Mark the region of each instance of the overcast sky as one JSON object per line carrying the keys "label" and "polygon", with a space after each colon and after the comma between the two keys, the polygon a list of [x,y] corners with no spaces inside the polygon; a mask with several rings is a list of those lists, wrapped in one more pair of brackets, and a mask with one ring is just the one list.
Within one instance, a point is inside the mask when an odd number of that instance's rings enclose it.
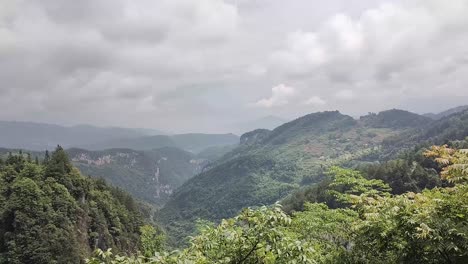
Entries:
{"label": "overcast sky", "polygon": [[233,125],[269,115],[275,115],[289,119],[313,112],[335,109],[354,116],[391,108],[402,108],[418,112],[436,112],[452,106],[468,103],[468,0],[462,0],[327,0],[79,0],[0,0],[0,120],[16,120],[71,124],[85,123],[104,126],[146,127],[178,132],[223,132],[232,130]]}

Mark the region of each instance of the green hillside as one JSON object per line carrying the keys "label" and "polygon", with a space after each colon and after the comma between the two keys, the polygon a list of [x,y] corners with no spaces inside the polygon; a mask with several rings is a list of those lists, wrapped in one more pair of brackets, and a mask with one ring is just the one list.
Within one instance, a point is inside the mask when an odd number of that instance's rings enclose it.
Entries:
{"label": "green hillside", "polygon": [[10,155],[5,159],[0,159],[0,263],[35,263],[39,264],[58,263],[83,263],[83,259],[91,254],[93,250],[113,248],[115,252],[136,253],[139,248],[139,234],[143,221],[138,204],[127,194],[121,190],[107,186],[104,181],[82,176],[76,168],[72,165],[63,149],[59,147],[40,164],[30,159],[28,155]]}
{"label": "green hillside", "polygon": [[179,188],[160,213],[161,220],[174,235],[176,242],[180,242],[185,235],[193,230],[193,223],[199,218],[217,221],[223,218],[231,217],[247,206],[256,206],[272,204],[303,185],[319,182],[322,178],[324,169],[331,166],[345,164],[354,160],[365,159],[380,152],[385,140],[408,132],[415,133],[425,127],[431,119],[401,110],[390,110],[377,114],[373,114],[357,120],[336,111],[310,114],[283,125],[271,131],[262,129],[244,134],[241,138],[241,145],[227,154],[208,170],[193,178]]}
{"label": "green hillside", "polygon": [[[190,238],[190,243],[186,248],[172,251],[150,250],[145,254],[128,257],[98,250],[93,258],[87,261],[91,264],[114,263],[130,264],[183,263],[334,263],[453,263],[460,264],[468,262],[468,229],[466,222],[468,195],[468,149],[458,149],[454,147],[468,147],[468,140],[451,142],[452,147],[444,146],[432,146],[417,154],[410,155],[410,159],[402,161],[409,162],[413,159],[431,163],[437,170],[435,174],[443,186],[414,192],[404,192],[400,194],[384,181],[363,175],[360,171],[333,166],[327,169],[325,179],[318,185],[313,186],[313,191],[305,198],[309,198],[299,210],[285,212],[284,207],[279,204],[254,208],[245,208],[235,217],[223,220],[218,224],[202,222],[198,224],[198,233]],[[399,178],[400,183],[406,183],[406,178]],[[378,172],[377,175],[384,175],[385,169]],[[392,171],[391,175],[398,176],[398,172]],[[423,183],[422,179],[415,183]]]}
{"label": "green hillside", "polygon": [[72,161],[83,174],[103,178],[111,184],[126,190],[137,198],[155,205],[163,205],[174,190],[190,178],[201,171],[208,161],[203,159],[199,159],[194,155],[188,152],[175,148],[167,147],[148,151],[138,151],[127,149],[114,149],[99,151],[91,151],[79,149],[71,149],[67,150]]}
{"label": "green hillside", "polygon": [[[200,172],[214,160],[218,158],[220,154],[215,152],[210,155],[195,155],[177,148],[167,147],[146,151],[139,151],[127,149],[113,149],[97,151],[92,151],[74,148],[66,150],[73,164],[84,174],[92,177],[105,179],[109,184],[121,188],[141,200],[157,206],[163,205],[174,190],[196,174]],[[44,158],[45,152],[0,148],[0,158],[7,158],[9,153],[27,153],[34,159],[36,156],[41,162]]]}

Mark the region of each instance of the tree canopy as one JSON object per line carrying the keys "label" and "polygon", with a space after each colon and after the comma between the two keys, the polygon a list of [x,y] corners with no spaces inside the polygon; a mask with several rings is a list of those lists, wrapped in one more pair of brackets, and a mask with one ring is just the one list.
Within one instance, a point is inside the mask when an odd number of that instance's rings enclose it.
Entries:
{"label": "tree canopy", "polygon": [[391,195],[389,186],[379,180],[365,179],[361,172],[333,167],[329,172],[333,177],[326,192],[342,202],[341,208],[330,209],[325,203],[306,203],[303,211],[294,213],[292,216],[285,214],[279,205],[265,207],[244,209],[237,217],[221,221],[220,225],[206,224],[199,231],[199,235],[191,238],[190,244],[185,250],[170,252],[154,252],[152,257],[143,256],[131,257],[113,256],[111,251],[98,251],[96,257],[89,259],[88,263],[94,264],[101,263],[468,263],[468,188],[467,181],[468,151],[451,149],[446,146],[432,148],[425,152],[425,156],[432,158],[443,167],[441,177],[453,182],[453,185],[424,190],[419,193],[409,192],[397,195]]}

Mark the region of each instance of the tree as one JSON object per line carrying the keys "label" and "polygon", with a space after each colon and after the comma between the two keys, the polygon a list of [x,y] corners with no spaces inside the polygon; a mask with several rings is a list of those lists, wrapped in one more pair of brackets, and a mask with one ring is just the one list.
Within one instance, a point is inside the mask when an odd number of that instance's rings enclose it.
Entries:
{"label": "tree", "polygon": [[165,238],[164,234],[153,226],[149,225],[145,225],[140,227],[140,245],[142,253],[145,257],[150,258],[154,256],[157,252],[161,252],[164,248],[164,244]]}
{"label": "tree", "polygon": [[[0,167],[0,263],[35,263],[39,264],[48,263],[82,263],[83,259],[94,249],[99,248],[105,250],[112,247],[118,252],[136,253],[139,245],[139,227],[144,223],[131,197],[127,195],[93,179],[83,177],[76,168],[71,167],[68,173],[66,169],[68,157],[53,153],[50,161],[45,166],[28,162],[20,155],[11,155],[6,164]],[[58,168],[53,166],[59,164]]]}
{"label": "tree", "polygon": [[337,200],[337,201],[343,205],[351,205],[356,197],[365,197],[388,196],[391,189],[387,184],[380,180],[364,178],[361,172],[355,170],[345,169],[337,167],[331,167],[328,173],[332,175],[333,179],[328,188],[328,193],[334,196]]}
{"label": "tree", "polygon": [[396,196],[372,197],[364,197],[358,201],[359,205],[359,211],[362,221],[357,222],[355,226],[357,231],[353,253],[356,262],[369,263],[468,263],[468,227],[467,223],[468,209],[468,188],[466,181],[468,158],[468,151],[451,149],[446,146],[434,147],[425,153],[426,157],[431,157],[444,167],[441,176],[455,183],[454,187],[438,188],[431,190],[425,190],[421,193],[408,193]]}
{"label": "tree", "polygon": [[43,164],[45,165],[49,162],[50,158],[50,155],[48,150],[46,150],[45,152],[44,161],[43,159]]}

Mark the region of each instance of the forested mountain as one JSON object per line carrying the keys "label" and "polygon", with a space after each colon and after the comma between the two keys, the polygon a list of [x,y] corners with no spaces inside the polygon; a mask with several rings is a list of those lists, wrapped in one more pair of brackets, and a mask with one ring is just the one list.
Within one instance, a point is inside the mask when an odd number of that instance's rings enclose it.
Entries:
{"label": "forested mountain", "polygon": [[[259,129],[242,135],[239,146],[208,166],[199,160],[195,154],[169,147],[147,151],[116,149],[101,151],[69,149],[70,158],[60,146],[54,153],[1,150],[0,169],[0,263],[82,263],[85,258],[89,264],[108,263],[137,264],[142,263],[354,263],[465,263],[468,257],[466,215],[468,151],[468,110],[434,121],[402,110],[390,110],[377,114],[371,114],[357,120],[336,111],[310,114],[271,130]],[[76,164],[83,172],[102,176],[113,184],[131,190],[136,196],[151,202],[156,193],[163,200],[168,198],[167,185],[179,185],[188,178],[185,173],[193,169],[201,172],[175,191],[170,201],[154,216],[163,222],[170,245],[182,245],[190,239],[190,246],[174,251],[165,249],[164,236],[159,229],[144,224],[144,218],[153,216],[150,209],[136,202],[122,190],[109,186],[102,180],[82,176],[72,164]],[[224,218],[218,225],[204,222],[199,223],[196,235],[190,238],[184,236],[193,233],[198,218],[217,222]],[[281,202],[285,206],[271,205],[285,197]],[[91,257],[93,249],[98,249],[95,257]],[[152,197],[138,196],[148,192]],[[343,169],[335,165],[357,169]],[[433,146],[445,143],[449,146]]]}
{"label": "forested mountain", "polygon": [[141,137],[147,135],[154,135],[164,133],[157,130],[143,129],[121,128],[107,127],[107,128],[84,125],[74,126],[68,127],[50,124],[26,122],[0,121],[0,146],[6,148],[25,149],[43,151],[46,149],[54,149],[57,144],[61,144],[64,148],[86,144],[91,145],[98,142],[116,139]]}
{"label": "forested mountain", "polygon": [[176,143],[172,140],[170,136],[164,135],[157,135],[153,136],[147,136],[128,138],[120,138],[105,140],[97,142],[78,145],[74,145],[74,147],[90,150],[101,150],[119,148],[138,150],[150,150],[165,147],[176,147]]}
{"label": "forested mountain", "polygon": [[[80,170],[82,174],[96,178],[101,178],[106,180],[110,184],[123,189],[139,199],[153,205],[160,206],[164,204],[175,189],[183,183],[201,171],[212,162],[218,158],[220,154],[217,152],[198,155],[176,148],[166,147],[147,151],[139,151],[127,149],[112,149],[96,151],[92,151],[74,148],[65,150],[69,156],[72,163]],[[25,153],[42,161],[44,157],[45,152],[0,148],[0,158],[7,158],[10,153],[14,154]]]}
{"label": "forested mountain", "polygon": [[124,148],[136,150],[149,150],[167,147],[176,147],[190,152],[197,153],[206,149],[216,147],[223,147],[233,145],[237,145],[239,141],[239,137],[232,134],[179,134],[175,135],[161,135],[114,139],[98,142],[91,144],[85,144],[78,146],[81,148],[91,150],[99,150],[117,148]]}
{"label": "forested mountain", "polygon": [[147,151],[139,151],[127,149],[114,149],[98,151],[91,151],[80,149],[71,149],[67,150],[71,160],[83,174],[97,177],[101,177],[111,184],[126,190],[137,198],[155,205],[163,205],[174,190],[197,173],[201,172],[204,167],[209,161],[205,159],[199,159],[194,154],[175,148],[165,147]]}
{"label": "forested mountain", "polygon": [[24,153],[19,155],[10,155],[4,160],[0,158],[0,263],[34,263],[38,264],[59,263],[83,263],[83,259],[90,255],[92,251],[98,248],[105,250],[112,247],[115,251],[127,254],[136,253],[140,245],[139,235],[140,227],[144,224],[139,205],[127,194],[121,190],[106,185],[104,181],[82,176],[72,164],[63,149],[59,147],[50,156],[46,155],[42,163],[36,162],[34,158]]}
{"label": "forested mountain", "polygon": [[468,135],[468,112],[450,116],[450,120],[434,121],[428,118],[409,112],[394,109],[376,114],[370,114],[357,120],[335,111],[310,114],[285,124],[273,130],[258,130],[244,134],[241,138],[241,145],[227,154],[208,170],[196,176],[180,187],[160,212],[161,221],[165,224],[176,242],[182,241],[185,236],[193,230],[195,220],[199,218],[217,221],[223,218],[231,217],[247,206],[256,206],[272,204],[302,186],[319,182],[325,177],[324,170],[334,165],[353,166],[383,159],[390,160],[397,157],[398,153],[424,142],[439,142],[443,139],[462,139]]}
{"label": "forested mountain", "polygon": [[[224,220],[218,225],[200,222],[197,235],[190,238],[190,243],[187,248],[170,252],[162,250],[147,250],[144,254],[128,257],[114,255],[109,251],[98,251],[95,256],[87,261],[91,264],[113,263],[130,264],[187,263],[315,263],[323,264],[334,263],[429,263],[440,264],[444,263],[465,264],[468,260],[468,228],[466,224],[466,216],[468,212],[468,149],[460,149],[450,148],[445,145],[430,147],[413,157],[433,162],[440,173],[440,179],[444,186],[417,192],[406,192],[402,194],[392,194],[395,190],[382,180],[367,178],[359,171],[332,166],[326,170],[327,178],[315,189],[320,195],[307,202],[296,212],[285,213],[282,206],[278,204],[256,208],[245,208],[236,217]],[[455,145],[468,146],[468,140],[458,141]]]}
{"label": "forested mountain", "polygon": [[235,131],[240,134],[244,134],[244,133],[258,129],[268,129],[270,130],[275,128],[283,124],[288,122],[288,120],[276,116],[270,115],[268,116],[262,117],[257,119],[246,122],[238,123],[234,125],[233,131]]}
{"label": "forested mountain", "polygon": [[26,149],[36,151],[43,151],[46,149],[53,149],[58,143],[66,148],[75,147],[91,150],[99,150],[115,148],[126,148],[136,150],[150,150],[165,147],[176,147],[196,153],[208,148],[215,147],[221,147],[238,144],[239,140],[238,136],[231,134],[204,134],[198,133],[188,134],[166,135],[161,131],[149,129],[143,129],[104,127],[97,127],[86,125],[73,126],[69,127],[49,124],[26,122],[20,122],[0,121],[0,147],[16,149]]}
{"label": "forested mountain", "polygon": [[460,106],[452,108],[436,114],[432,113],[428,113],[424,114],[424,116],[437,120],[450,115],[457,113],[462,112],[468,109],[468,105],[462,105],[464,106]]}

